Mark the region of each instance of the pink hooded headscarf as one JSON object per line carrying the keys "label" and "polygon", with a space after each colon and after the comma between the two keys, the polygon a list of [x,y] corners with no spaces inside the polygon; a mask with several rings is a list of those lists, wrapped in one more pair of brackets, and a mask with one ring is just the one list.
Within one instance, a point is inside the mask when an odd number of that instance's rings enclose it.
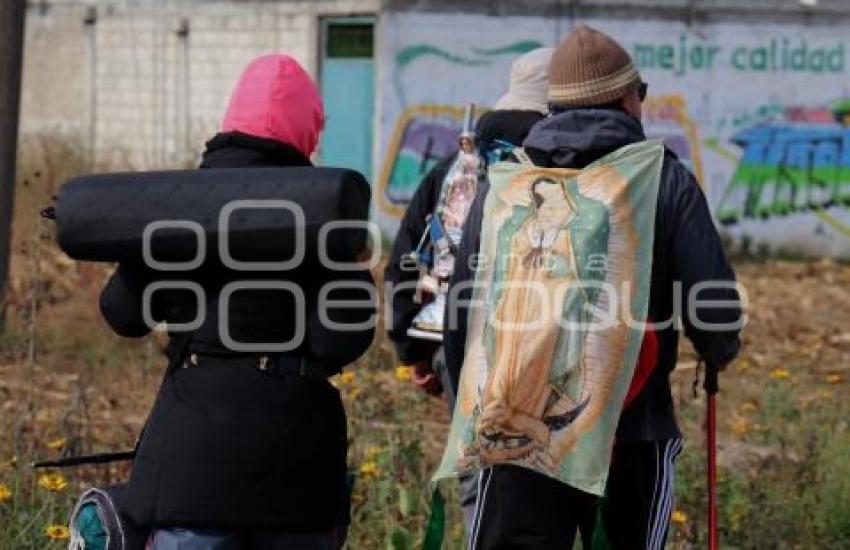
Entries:
{"label": "pink hooded headscarf", "polygon": [[268,138],[288,144],[308,157],[315,151],[324,118],[323,105],[316,85],[296,60],[286,55],[272,54],[259,57],[252,61],[243,72],[232,94],[222,125],[222,132],[239,132],[258,137]]}

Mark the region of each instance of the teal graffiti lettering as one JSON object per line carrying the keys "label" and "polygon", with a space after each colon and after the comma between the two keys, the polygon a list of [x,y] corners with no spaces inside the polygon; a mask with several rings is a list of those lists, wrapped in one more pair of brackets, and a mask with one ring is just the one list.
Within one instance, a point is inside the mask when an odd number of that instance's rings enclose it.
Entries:
{"label": "teal graffiti lettering", "polygon": [[633,58],[639,69],[658,69],[672,72],[676,76],[684,76],[690,71],[712,70],[716,58],[722,47],[699,42],[693,43],[689,42],[689,35],[684,33],[680,35],[678,43],[663,43],[657,44],[637,43],[632,46]]}
{"label": "teal graffiti lettering", "polygon": [[757,48],[750,51],[750,67],[755,71],[767,71],[767,51],[763,48]]}
{"label": "teal graffiti lettering", "polygon": [[675,50],[670,44],[664,44],[666,45],[658,46],[657,55],[658,66],[663,69],[674,69],[674,60]]}
{"label": "teal graffiti lettering", "polygon": [[841,43],[826,54],[826,67],[830,72],[843,73],[845,66],[844,58],[845,44]]}
{"label": "teal graffiti lettering", "polygon": [[732,64],[736,69],[741,70],[746,70],[746,66],[744,62],[741,61],[742,56],[746,56],[746,48],[742,47],[737,47],[734,51],[732,55]]}
{"label": "teal graffiti lettering", "polygon": [[794,42],[787,38],[772,39],[767,43],[751,47],[739,46],[732,51],[730,61],[734,69],[741,71],[764,72],[809,72],[813,73],[834,72],[840,73],[844,71],[845,65],[845,46],[843,42],[831,47],[814,48],[804,39]]}
{"label": "teal graffiti lettering", "polygon": [[634,48],[634,59],[639,69],[646,69],[653,68],[655,64],[655,53],[653,45],[636,44]]}

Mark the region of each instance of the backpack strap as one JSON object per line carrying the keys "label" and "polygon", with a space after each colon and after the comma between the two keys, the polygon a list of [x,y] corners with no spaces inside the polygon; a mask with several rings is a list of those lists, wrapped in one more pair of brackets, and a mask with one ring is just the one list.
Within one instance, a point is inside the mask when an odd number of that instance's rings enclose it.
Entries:
{"label": "backpack strap", "polygon": [[523,147],[515,147],[511,152],[517,159],[521,164],[528,166],[535,166],[534,162],[531,159]]}

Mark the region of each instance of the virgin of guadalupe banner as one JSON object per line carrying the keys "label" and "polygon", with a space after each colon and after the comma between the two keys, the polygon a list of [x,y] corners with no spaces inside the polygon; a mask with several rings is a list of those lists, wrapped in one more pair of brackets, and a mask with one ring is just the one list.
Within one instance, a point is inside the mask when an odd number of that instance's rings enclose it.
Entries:
{"label": "virgin of guadalupe banner", "polygon": [[540,168],[528,164],[498,163],[489,169],[491,188],[485,204],[478,265],[457,403],[446,450],[435,480],[497,464],[514,464],[530,468],[597,496],[603,494],[617,423],[638,357],[648,307],[657,193],[663,159],[663,145],[655,140],[625,146],[581,170]]}

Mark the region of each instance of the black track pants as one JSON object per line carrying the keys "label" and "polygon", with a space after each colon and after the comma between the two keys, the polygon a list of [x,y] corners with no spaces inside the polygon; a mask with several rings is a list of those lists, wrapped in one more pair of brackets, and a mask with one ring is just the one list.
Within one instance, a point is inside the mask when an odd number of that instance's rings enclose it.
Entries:
{"label": "black track pants", "polygon": [[507,465],[496,465],[481,471],[478,478],[478,496],[469,548],[473,550],[532,550],[571,550],[578,528],[583,525],[592,527],[599,499],[593,495],[577,490],[546,476],[522,467]]}
{"label": "black track pants", "polygon": [[665,547],[670,518],[673,508],[674,463],[682,448],[681,438],[657,441],[642,441],[616,444],[602,509],[602,520],[606,537],[611,548],[615,550],[661,550]]}

